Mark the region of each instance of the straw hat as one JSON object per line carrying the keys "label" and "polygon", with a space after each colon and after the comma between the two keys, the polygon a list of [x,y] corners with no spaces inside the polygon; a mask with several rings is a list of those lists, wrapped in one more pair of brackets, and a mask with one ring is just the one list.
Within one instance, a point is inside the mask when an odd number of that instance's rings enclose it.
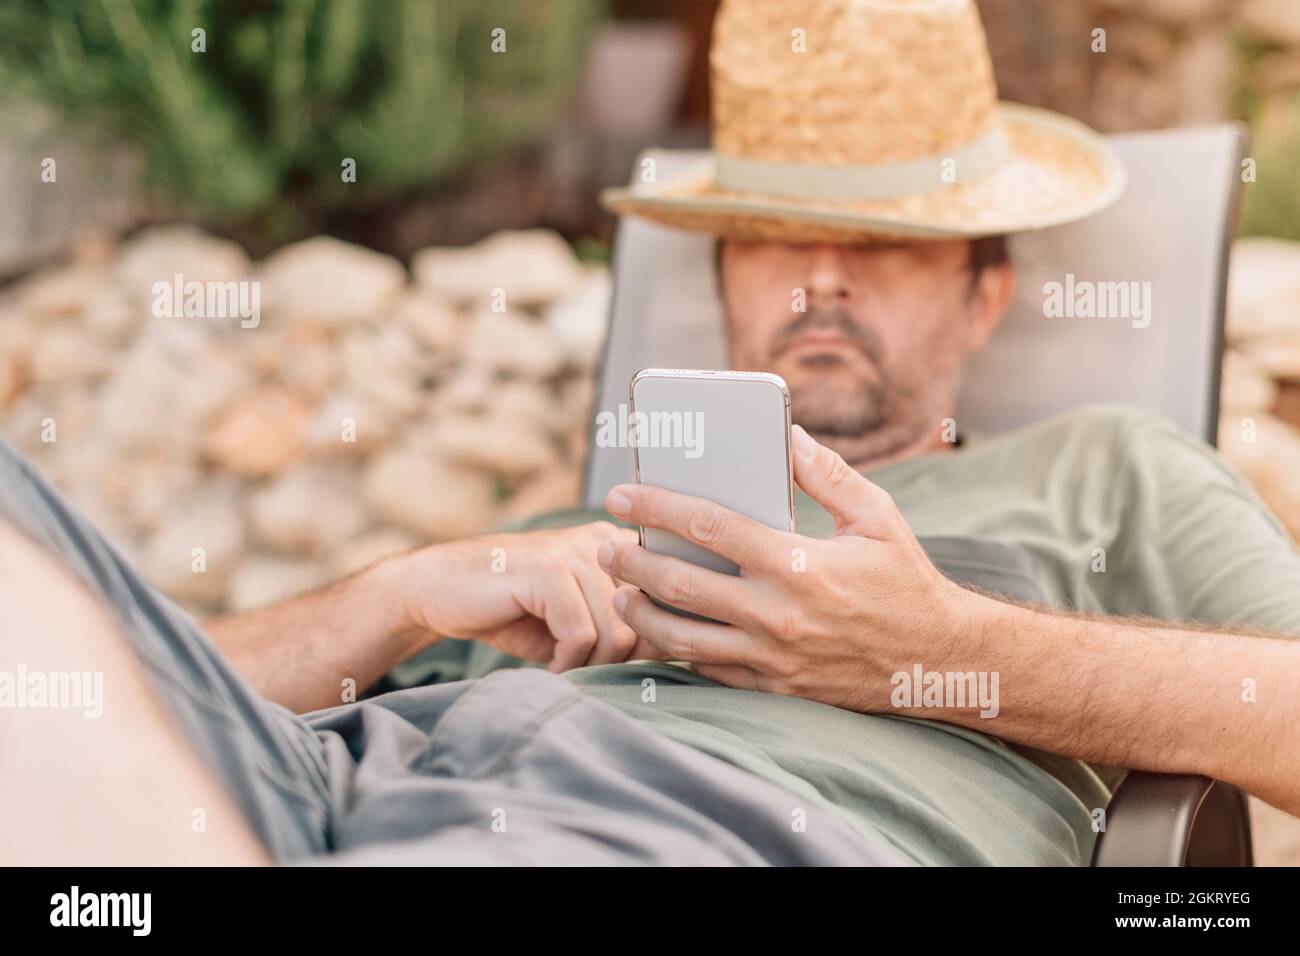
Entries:
{"label": "straw hat", "polygon": [[714,149],[709,161],[675,179],[604,191],[606,208],[685,229],[729,237],[803,242],[859,242],[873,236],[926,238],[975,237],[1035,229],[1083,218],[1104,208],[1122,192],[1126,178],[1120,160],[1099,135],[1078,121],[1044,110],[999,102],[983,29],[973,0],[723,0],[715,21],[711,55]]}

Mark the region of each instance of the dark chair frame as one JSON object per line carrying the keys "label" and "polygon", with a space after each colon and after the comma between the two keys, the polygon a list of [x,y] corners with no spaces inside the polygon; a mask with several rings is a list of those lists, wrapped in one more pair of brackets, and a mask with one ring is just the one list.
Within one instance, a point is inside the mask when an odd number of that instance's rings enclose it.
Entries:
{"label": "dark chair frame", "polygon": [[1247,798],[1236,787],[1201,776],[1131,772],[1116,790],[1106,812],[1106,830],[1098,834],[1091,862],[1093,866],[1253,866],[1253,852]]}

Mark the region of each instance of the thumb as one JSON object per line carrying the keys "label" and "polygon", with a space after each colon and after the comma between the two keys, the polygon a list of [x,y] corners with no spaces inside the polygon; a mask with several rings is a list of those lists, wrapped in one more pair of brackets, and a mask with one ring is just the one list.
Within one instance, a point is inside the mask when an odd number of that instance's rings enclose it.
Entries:
{"label": "thumb", "polygon": [[792,433],[794,477],[798,486],[826,509],[836,519],[836,534],[852,534],[875,538],[891,538],[901,518],[889,494],[848,465],[838,453],[814,440],[800,425],[793,425]]}

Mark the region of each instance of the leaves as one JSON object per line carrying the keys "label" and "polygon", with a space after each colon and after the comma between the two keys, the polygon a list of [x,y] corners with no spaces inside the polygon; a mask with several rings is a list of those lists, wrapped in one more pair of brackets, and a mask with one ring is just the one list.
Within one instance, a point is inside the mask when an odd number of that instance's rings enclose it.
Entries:
{"label": "leaves", "polygon": [[[301,203],[319,209],[364,205],[430,185],[541,134],[562,106],[581,64],[581,52],[598,15],[601,0],[77,0],[6,0],[0,7],[0,97],[45,103],[85,132],[126,139],[141,151],[148,177],[159,189],[211,219],[275,221],[292,232],[293,209]],[[357,183],[340,182],[342,158],[357,159]],[[491,52],[492,30],[506,30],[508,53]],[[191,50],[193,29],[206,33],[206,52]]]}

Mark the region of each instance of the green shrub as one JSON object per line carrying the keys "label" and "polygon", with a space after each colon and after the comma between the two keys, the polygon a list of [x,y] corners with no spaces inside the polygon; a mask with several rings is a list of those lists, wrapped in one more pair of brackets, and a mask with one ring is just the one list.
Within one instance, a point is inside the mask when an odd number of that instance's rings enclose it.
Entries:
{"label": "green shrub", "polygon": [[1300,92],[1289,94],[1279,91],[1265,94],[1260,74],[1261,66],[1281,52],[1277,45],[1240,35],[1236,37],[1237,72],[1233,94],[1236,114],[1246,120],[1250,127],[1249,157],[1254,163],[1255,180],[1243,184],[1240,235],[1272,236],[1300,240]]}
{"label": "green shrub", "polygon": [[1242,235],[1261,235],[1300,240],[1300,94],[1289,111],[1268,116],[1256,116],[1251,125],[1250,157],[1255,161],[1256,181],[1244,186],[1241,231]]}
{"label": "green shrub", "polygon": [[[11,0],[0,5],[0,96],[49,104],[69,123],[124,139],[138,147],[150,185],[202,216],[225,221],[261,220],[283,232],[304,212],[368,205],[432,183],[538,136],[570,92],[601,0]],[[356,160],[356,183],[345,184],[340,176],[344,158]],[[495,28],[505,29],[505,53],[491,51]],[[206,53],[193,50],[195,29],[205,30]]]}

